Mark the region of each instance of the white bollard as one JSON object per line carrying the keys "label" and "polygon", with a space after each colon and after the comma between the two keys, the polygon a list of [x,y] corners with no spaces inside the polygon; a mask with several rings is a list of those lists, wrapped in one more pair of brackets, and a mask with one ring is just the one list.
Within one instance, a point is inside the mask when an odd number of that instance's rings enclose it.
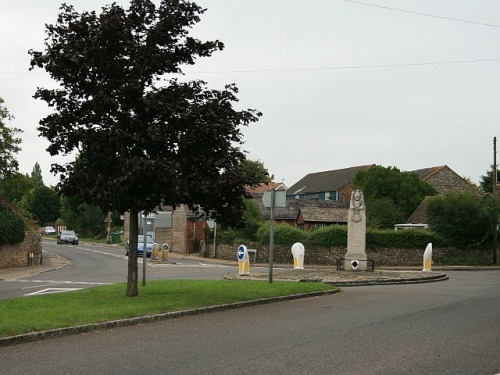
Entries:
{"label": "white bollard", "polygon": [[250,261],[247,248],[243,245],[238,246],[237,254],[239,271],[239,275],[241,276],[245,276],[250,275],[249,269],[249,265]]}
{"label": "white bollard", "polygon": [[291,250],[294,260],[294,269],[304,269],[304,265],[303,267],[304,261],[305,249],[302,243],[298,242],[293,244]]}
{"label": "white bollard", "polygon": [[423,272],[429,272],[431,271],[432,255],[432,243],[429,243],[426,248],[423,255]]}

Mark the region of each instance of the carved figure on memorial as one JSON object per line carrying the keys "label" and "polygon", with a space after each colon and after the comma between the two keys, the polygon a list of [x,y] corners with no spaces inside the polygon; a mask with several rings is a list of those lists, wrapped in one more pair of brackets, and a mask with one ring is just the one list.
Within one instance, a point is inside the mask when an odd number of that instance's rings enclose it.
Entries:
{"label": "carved figure on memorial", "polygon": [[361,221],[363,217],[361,210],[365,210],[366,208],[364,201],[364,197],[362,191],[360,190],[354,190],[351,195],[350,208],[352,211],[352,215],[351,219],[352,221],[357,223]]}

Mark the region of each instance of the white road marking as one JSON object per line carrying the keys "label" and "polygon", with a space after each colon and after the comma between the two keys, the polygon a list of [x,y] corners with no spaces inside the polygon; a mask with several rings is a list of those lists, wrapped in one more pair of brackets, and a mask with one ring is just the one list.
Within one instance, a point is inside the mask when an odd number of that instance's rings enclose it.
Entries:
{"label": "white road marking", "polygon": [[84,288],[47,288],[36,292],[25,294],[25,296],[30,296],[48,294],[58,293],[80,290]]}
{"label": "white road marking", "polygon": [[47,280],[39,280],[19,279],[8,279],[7,282],[13,282],[34,283],[45,283],[45,285],[38,285],[37,287],[52,285],[56,284],[73,285],[109,285],[112,283],[93,282],[73,281],[69,281]]}

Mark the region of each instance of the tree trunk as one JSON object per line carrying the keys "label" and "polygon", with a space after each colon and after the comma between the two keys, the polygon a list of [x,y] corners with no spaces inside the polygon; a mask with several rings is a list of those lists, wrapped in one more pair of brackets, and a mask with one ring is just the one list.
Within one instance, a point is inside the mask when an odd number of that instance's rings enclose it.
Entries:
{"label": "tree trunk", "polygon": [[134,297],[138,295],[138,266],[137,262],[138,220],[138,212],[135,210],[130,210],[129,235],[129,244],[128,267],[128,273],[127,284],[126,297]]}

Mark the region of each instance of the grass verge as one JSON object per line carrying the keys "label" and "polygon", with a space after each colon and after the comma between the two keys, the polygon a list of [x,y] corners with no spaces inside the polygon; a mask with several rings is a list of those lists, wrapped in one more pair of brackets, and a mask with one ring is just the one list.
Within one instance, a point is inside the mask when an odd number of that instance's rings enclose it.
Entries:
{"label": "grass verge", "polygon": [[0,337],[5,337],[40,331],[108,321],[169,312],[259,299],[335,289],[334,287],[320,283],[277,282],[270,283],[262,281],[218,280],[214,281],[200,280],[149,281],[146,286],[139,285],[139,295],[135,297],[125,297],[126,285],[122,283],[63,293],[0,300]]}

